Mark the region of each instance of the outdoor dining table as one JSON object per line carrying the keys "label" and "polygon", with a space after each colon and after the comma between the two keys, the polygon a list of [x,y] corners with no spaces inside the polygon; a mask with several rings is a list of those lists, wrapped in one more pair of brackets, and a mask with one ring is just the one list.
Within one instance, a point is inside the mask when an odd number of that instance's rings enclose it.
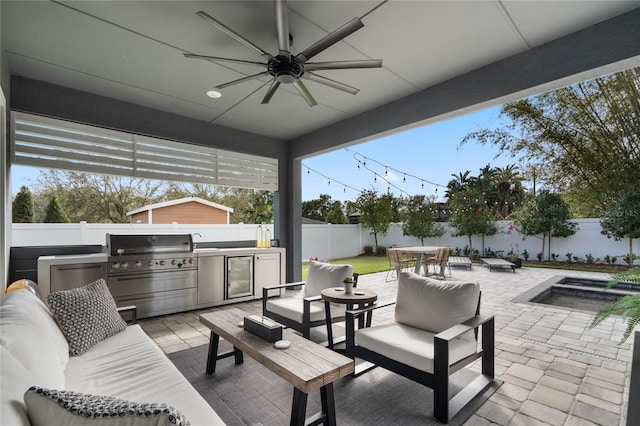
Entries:
{"label": "outdoor dining table", "polygon": [[397,247],[389,248],[386,250],[396,251],[400,252],[397,254],[408,254],[416,257],[416,260],[414,272],[419,275],[422,264],[422,259],[424,255],[435,255],[437,249],[441,246],[410,246],[408,247]]}

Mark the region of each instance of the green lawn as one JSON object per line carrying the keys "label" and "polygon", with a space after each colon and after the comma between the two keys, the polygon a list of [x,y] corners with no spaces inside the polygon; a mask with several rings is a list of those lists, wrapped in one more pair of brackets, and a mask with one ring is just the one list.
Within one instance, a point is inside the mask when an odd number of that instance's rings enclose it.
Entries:
{"label": "green lawn", "polygon": [[[386,255],[381,256],[377,255],[364,255],[339,259],[333,259],[328,262],[332,264],[351,264],[354,268],[354,272],[361,274],[367,274],[386,271],[389,269],[389,262]],[[308,267],[308,263],[304,262],[302,268],[302,280],[306,281]]]}

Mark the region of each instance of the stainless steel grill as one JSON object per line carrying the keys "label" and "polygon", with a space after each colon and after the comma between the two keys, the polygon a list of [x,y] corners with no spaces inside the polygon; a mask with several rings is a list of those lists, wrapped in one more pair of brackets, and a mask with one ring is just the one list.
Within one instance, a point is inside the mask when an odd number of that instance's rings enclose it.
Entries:
{"label": "stainless steel grill", "polygon": [[147,317],[194,309],[197,304],[197,257],[193,252],[192,236],[188,234],[107,234],[107,247],[109,255],[107,273],[107,284],[118,306],[136,304],[139,317]]}

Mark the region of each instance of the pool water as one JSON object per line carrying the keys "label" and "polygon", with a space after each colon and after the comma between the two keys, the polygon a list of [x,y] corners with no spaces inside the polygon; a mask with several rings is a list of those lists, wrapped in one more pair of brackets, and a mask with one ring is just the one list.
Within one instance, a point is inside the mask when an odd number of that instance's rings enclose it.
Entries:
{"label": "pool water", "polygon": [[537,301],[537,303],[541,303],[550,305],[590,311],[594,312],[598,312],[611,304],[612,301],[592,298],[588,298],[581,296],[552,293],[547,296]]}
{"label": "pool water", "polygon": [[602,279],[581,278],[564,276],[555,276],[534,287],[511,300],[515,302],[536,303],[592,312],[598,312],[626,295],[640,293],[640,284],[627,282],[620,282],[616,285],[607,289],[608,280]]}

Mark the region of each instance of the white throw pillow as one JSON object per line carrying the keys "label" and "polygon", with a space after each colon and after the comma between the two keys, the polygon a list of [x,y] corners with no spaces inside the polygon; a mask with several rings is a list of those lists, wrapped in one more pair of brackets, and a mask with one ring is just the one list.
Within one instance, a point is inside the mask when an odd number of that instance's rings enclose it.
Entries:
{"label": "white throw pillow", "polygon": [[126,329],[126,324],[118,312],[117,307],[104,279],[99,280],[78,288],[51,293],[47,297],[48,304],[69,344],[69,350],[72,355],[80,355],[84,353],[97,343]]}
{"label": "white throw pillow", "polygon": [[25,391],[24,398],[32,425],[37,426],[48,426],[54,423],[69,426],[80,426],[94,423],[105,426],[157,426],[169,425],[183,426],[191,423],[176,409],[165,404],[151,403],[138,403],[124,400],[113,397],[86,394],[70,391],[51,390],[34,386]]}
{"label": "white throw pillow", "polygon": [[332,264],[314,261],[311,261],[308,269],[306,284],[304,287],[304,297],[318,296],[323,289],[333,287],[341,287],[345,278],[353,276],[353,267],[349,265]]}
{"label": "white throw pillow", "polygon": [[12,354],[33,376],[40,385],[55,387],[64,387],[64,370],[69,358],[67,342],[45,305],[31,292],[24,290],[17,290],[4,295],[0,304],[0,344]]}
{"label": "white throw pillow", "polygon": [[479,298],[480,288],[478,283],[470,282],[440,281],[418,275],[412,272],[402,272],[399,277],[398,284],[397,301],[395,309],[395,321],[428,331],[438,333],[475,316]]}

